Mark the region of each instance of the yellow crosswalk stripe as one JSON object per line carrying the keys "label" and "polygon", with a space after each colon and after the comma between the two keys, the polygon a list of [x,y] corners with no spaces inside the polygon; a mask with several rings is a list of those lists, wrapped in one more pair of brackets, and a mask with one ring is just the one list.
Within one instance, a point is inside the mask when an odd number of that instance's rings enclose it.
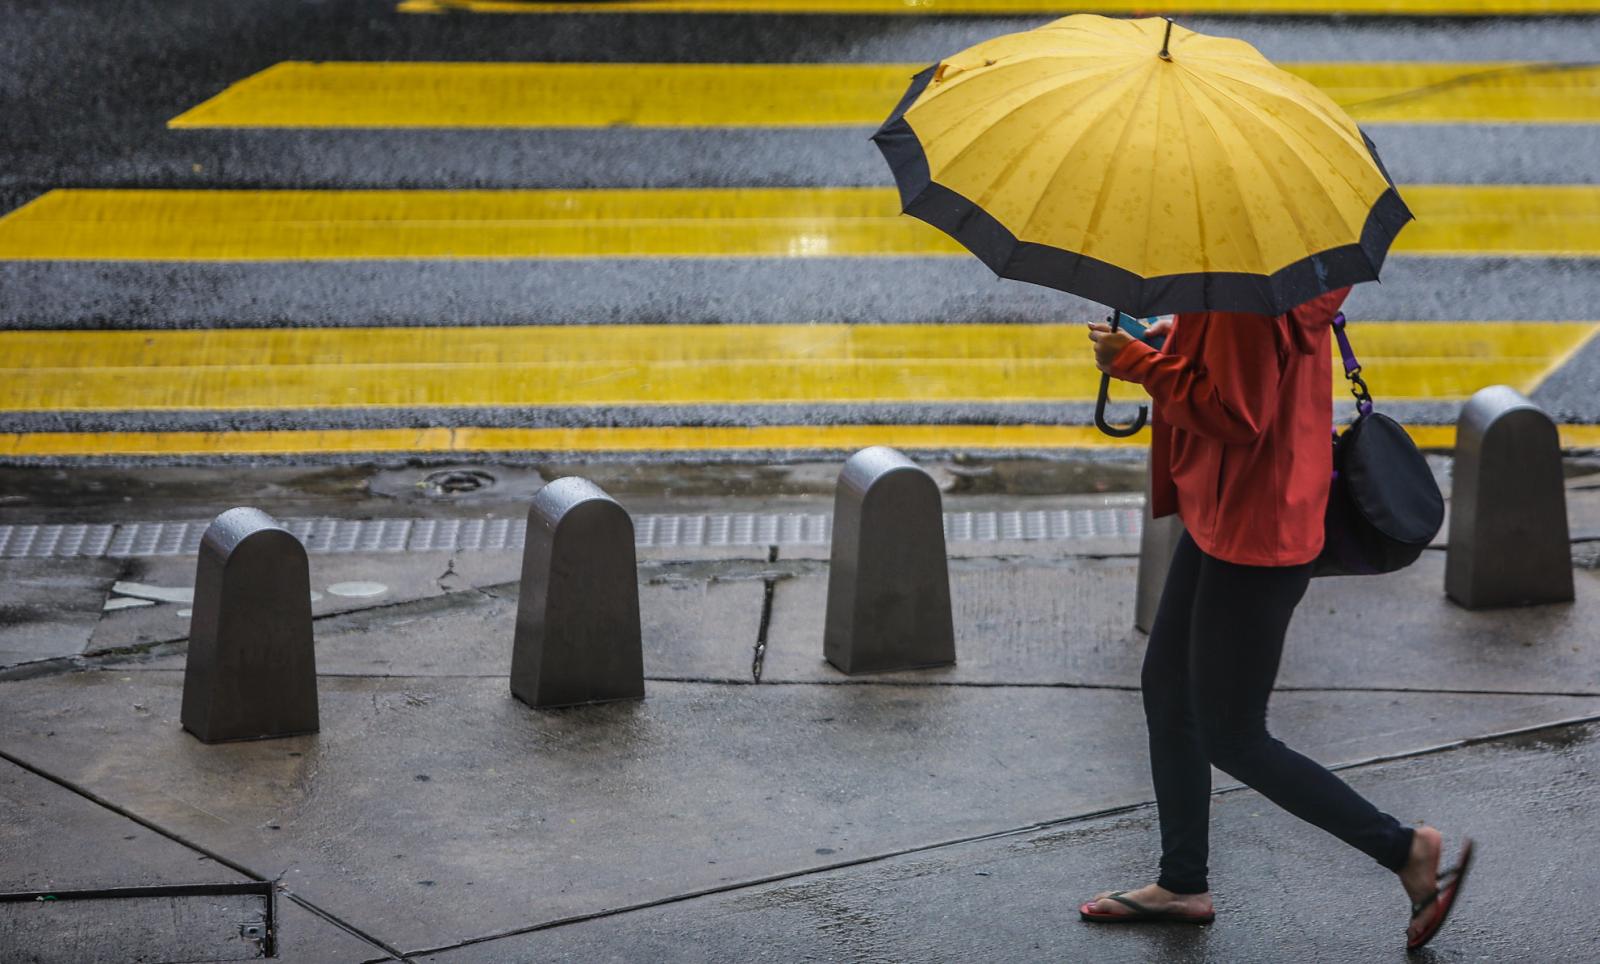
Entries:
{"label": "yellow crosswalk stripe", "polygon": [[[349,63],[284,62],[241,81],[169,122],[173,128],[252,127],[364,128],[604,127],[625,126],[747,127],[877,125],[889,114],[920,64]],[[1489,62],[1284,63],[1284,68],[1318,85],[1363,123],[1591,123],[1600,121],[1600,67]]]}
{"label": "yellow crosswalk stripe", "polygon": [[[1088,4],[1067,0],[620,0],[582,6],[584,13],[696,13],[974,15],[1063,15],[1085,12],[1119,15],[1147,15],[1154,9],[1148,0],[1102,0]],[[1285,15],[1502,16],[1580,14],[1600,12],[1598,0],[1186,0],[1176,5],[1159,8],[1163,14]],[[401,0],[396,9],[409,13],[444,13],[454,11],[500,14],[573,14],[578,5],[530,0]]]}
{"label": "yellow crosswalk stripe", "polygon": [[[0,260],[160,260],[193,261],[515,258],[745,257],[776,258],[970,255],[942,233],[899,212],[898,197],[890,188],[687,189],[406,191],[54,190],[0,219]],[[1412,255],[1591,257],[1600,255],[1600,186],[1412,185],[1401,190],[1419,220],[1401,232],[1393,251]]]}
{"label": "yellow crosswalk stripe", "polygon": [[[1091,401],[1099,382],[1083,325],[829,325],[621,325],[591,326],[0,332],[0,411],[273,410],[495,406],[611,406],[887,403],[1023,403]],[[1600,324],[1549,322],[1386,322],[1360,325],[1361,352],[1374,393],[1384,400],[1464,398],[1487,384],[1506,383],[1526,393],[1600,328]],[[1119,383],[1121,399],[1140,398],[1139,388]]]}
{"label": "yellow crosswalk stripe", "polygon": [[[1049,425],[793,425],[739,428],[674,426],[647,428],[507,428],[295,430],[204,432],[69,432],[0,434],[0,458],[134,456],[258,456],[353,453],[389,454],[549,452],[558,453],[710,452],[812,450],[850,451],[877,444],[912,451],[999,451],[1100,449],[1148,445],[1148,429],[1126,439],[1114,439],[1089,426]],[[1427,449],[1446,450],[1454,445],[1454,426],[1419,425],[1406,427],[1416,444]],[[1600,449],[1600,425],[1559,425],[1564,449]]]}

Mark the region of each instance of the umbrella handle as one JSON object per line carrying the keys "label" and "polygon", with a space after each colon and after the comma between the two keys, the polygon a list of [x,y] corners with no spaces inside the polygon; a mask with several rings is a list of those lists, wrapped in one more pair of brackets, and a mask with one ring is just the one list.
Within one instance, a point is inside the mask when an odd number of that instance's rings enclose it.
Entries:
{"label": "umbrella handle", "polygon": [[1118,426],[1108,423],[1105,417],[1105,410],[1109,399],[1110,375],[1103,372],[1095,412],[1095,425],[1106,435],[1119,438],[1125,438],[1136,434],[1146,425],[1148,410],[1146,406],[1140,405],[1136,416],[1132,424],[1127,426]]}
{"label": "umbrella handle", "polygon": [[[1110,376],[1107,372],[1102,374],[1095,412],[1095,424],[1106,435],[1118,438],[1130,437],[1140,431],[1147,421],[1148,409],[1143,405],[1139,406],[1137,416],[1130,426],[1115,426],[1108,423],[1105,417],[1105,410],[1109,400]],[[1119,330],[1122,313],[1113,310],[1108,321],[1113,332]]]}

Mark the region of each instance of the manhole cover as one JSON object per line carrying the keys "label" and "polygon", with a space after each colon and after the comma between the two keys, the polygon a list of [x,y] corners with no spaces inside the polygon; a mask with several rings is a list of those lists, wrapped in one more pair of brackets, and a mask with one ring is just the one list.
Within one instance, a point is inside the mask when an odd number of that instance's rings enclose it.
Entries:
{"label": "manhole cover", "polygon": [[477,469],[456,469],[439,470],[426,476],[419,485],[428,496],[447,498],[454,496],[478,493],[493,487],[496,481],[494,476],[485,471]]}

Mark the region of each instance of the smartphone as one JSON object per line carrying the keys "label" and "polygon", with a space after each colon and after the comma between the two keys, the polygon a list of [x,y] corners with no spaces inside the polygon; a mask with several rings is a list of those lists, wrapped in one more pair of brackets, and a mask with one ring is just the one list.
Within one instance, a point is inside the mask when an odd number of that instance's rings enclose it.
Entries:
{"label": "smartphone", "polygon": [[1161,316],[1142,319],[1118,312],[1118,327],[1125,331],[1133,337],[1143,341],[1158,349],[1162,347],[1165,340],[1165,336],[1148,337],[1148,327],[1159,320]]}

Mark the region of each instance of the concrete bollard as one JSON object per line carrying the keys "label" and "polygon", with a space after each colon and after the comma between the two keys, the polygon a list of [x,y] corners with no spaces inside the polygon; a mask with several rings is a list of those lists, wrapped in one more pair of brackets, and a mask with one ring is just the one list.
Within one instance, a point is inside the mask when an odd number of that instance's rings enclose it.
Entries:
{"label": "concrete bollard", "polygon": [[1145,498],[1135,601],[1135,628],[1148,635],[1152,629],[1170,565],[1178,543],[1185,531],[1182,521],[1175,513],[1156,520],[1152,518],[1150,501],[1151,484],[1147,473]]}
{"label": "concrete bollard", "polygon": [[1493,386],[1478,391],[1463,408],[1458,420],[1445,577],[1445,594],[1463,607],[1477,609],[1572,601],[1574,592],[1562,458],[1558,431],[1552,419],[1529,399],[1507,386]]}
{"label": "concrete bollard", "polygon": [[856,453],[846,462],[837,482],[823,650],[826,660],[846,674],[881,672],[948,665],[956,661],[941,496],[934,480],[905,455],[888,447],[872,447]]}
{"label": "concrete bollard", "polygon": [[304,545],[263,511],[242,506],[220,514],[204,533],[199,552],[181,711],[181,726],[205,743],[278,737],[317,732],[319,723],[308,564]]}
{"label": "concrete bollard", "polygon": [[511,693],[531,706],[545,708],[644,698],[642,647],[634,530],[627,511],[591,481],[569,476],[549,483],[536,494],[529,512],[510,678]]}

